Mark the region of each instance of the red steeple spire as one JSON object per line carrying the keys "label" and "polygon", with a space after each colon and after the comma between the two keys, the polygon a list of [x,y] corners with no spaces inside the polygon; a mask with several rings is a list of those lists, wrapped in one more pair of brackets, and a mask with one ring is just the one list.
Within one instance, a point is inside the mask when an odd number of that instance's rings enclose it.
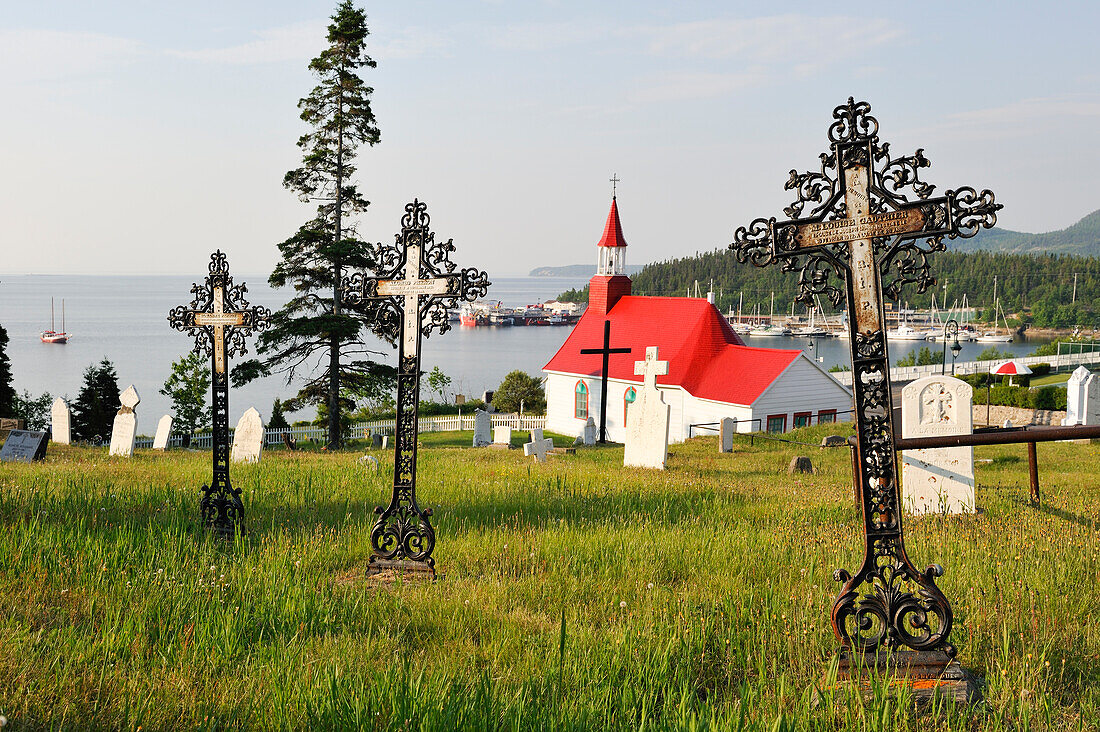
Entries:
{"label": "red steeple spire", "polygon": [[597,245],[600,247],[627,247],[622,230],[617,208],[616,199],[614,195],[602,238]]}

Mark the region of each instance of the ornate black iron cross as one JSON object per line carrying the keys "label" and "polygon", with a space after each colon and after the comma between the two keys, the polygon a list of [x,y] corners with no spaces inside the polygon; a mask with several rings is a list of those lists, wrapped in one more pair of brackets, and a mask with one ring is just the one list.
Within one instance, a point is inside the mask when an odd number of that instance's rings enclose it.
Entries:
{"label": "ornate black iron cross", "polygon": [[600,427],[599,438],[600,443],[606,443],[606,424],[609,360],[610,354],[631,353],[631,348],[610,348],[610,321],[605,319],[603,333],[603,343],[601,348],[589,348],[580,350],[580,354],[602,354],[601,393]]}
{"label": "ornate black iron cross", "polygon": [[[983,226],[993,227],[999,206],[990,191],[963,187],[932,198],[933,186],[920,180],[917,172],[930,164],[919,149],[914,155],[891,158],[888,143],[879,143],[877,120],[869,114],[871,105],[851,99],[835,108],[829,132],[831,151],[821,155],[821,172],[791,173],[785,189],[797,191],[798,198],[784,211],[792,220],[760,219],[737,229],[733,245],[739,260],[763,266],[779,261],[785,271],[799,270],[799,301],[810,304],[815,295],[826,294],[836,307],[846,296],[849,314],[857,438],[854,479],[862,510],[865,539],[864,562],[854,576],[841,568],[834,576],[843,585],[832,609],[833,628],[842,646],[842,665],[853,661],[852,652],[873,655],[880,648],[918,650],[915,662],[925,666],[945,665],[956,653],[948,641],[952,620],[951,605],[934,582],[944,571],[938,564],[919,571],[905,553],[895,452],[890,379],[883,316],[883,295],[894,300],[903,286],[913,282],[921,293],[934,282],[926,255],[945,249],[944,238],[971,237]],[[831,274],[847,283],[845,291],[830,282]],[[917,200],[908,200],[905,189],[912,191]]]}
{"label": "ornate black iron cross", "polygon": [[189,306],[177,306],[170,311],[168,319],[173,328],[188,332],[195,340],[194,352],[210,356],[212,361],[213,451],[213,475],[211,483],[203,486],[201,510],[204,521],[222,537],[232,539],[234,532],[242,526],[244,511],[239,489],[231,487],[229,472],[230,449],[228,408],[229,392],[227,358],[247,352],[244,336],[267,327],[270,309],[260,306],[250,306],[245,297],[247,290],[246,284],[234,285],[225,254],[219,250],[210,256],[209,272],[204,284],[194,284],[191,290],[194,297]]}
{"label": "ornate black iron cross", "polygon": [[484,271],[468,267],[457,272],[448,255],[455,250],[452,239],[440,244],[435,241],[425,203],[415,200],[405,206],[401,232],[396,234],[394,245],[372,244],[370,253],[381,276],[372,278],[358,272],[344,279],[344,303],[353,307],[376,301],[376,332],[398,345],[398,384],[395,441],[395,465],[392,495],[388,508],[375,508],[378,517],[371,532],[374,555],[370,562],[375,567],[397,566],[408,569],[434,571],[435,534],[429,520],[431,509],[421,509],[417,503],[415,486],[416,470],[421,339],[437,329],[440,334],[449,330],[448,311],[456,307],[459,300],[473,301],[485,295],[490,284]]}

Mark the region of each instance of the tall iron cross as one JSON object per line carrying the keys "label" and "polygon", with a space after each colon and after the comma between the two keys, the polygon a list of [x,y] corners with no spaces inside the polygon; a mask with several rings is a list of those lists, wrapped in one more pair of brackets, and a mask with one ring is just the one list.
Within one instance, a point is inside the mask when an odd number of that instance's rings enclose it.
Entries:
{"label": "tall iron cross", "polygon": [[[791,220],[756,219],[747,227],[738,228],[732,245],[739,259],[761,267],[779,261],[784,270],[799,272],[799,301],[810,304],[816,295],[827,294],[835,308],[846,297],[852,332],[850,341],[857,434],[853,475],[863,517],[865,548],[863,563],[854,576],[841,568],[834,576],[842,585],[832,610],[833,629],[841,645],[841,666],[852,664],[854,653],[874,654],[881,648],[911,652],[922,667],[941,670],[956,654],[948,639],[952,622],[951,605],[934,582],[944,571],[938,564],[918,571],[905,552],[895,450],[890,377],[883,316],[883,296],[895,299],[904,285],[915,284],[921,293],[934,283],[927,255],[945,249],[944,238],[971,237],[982,227],[993,227],[999,208],[991,191],[963,187],[932,198],[933,186],[919,179],[919,170],[930,165],[920,149],[914,155],[891,158],[888,143],[879,143],[877,120],[869,114],[871,105],[851,99],[835,108],[829,132],[830,152],[821,155],[821,170],[801,173],[792,170],[785,187],[799,196],[785,211]],[[843,280],[844,291],[830,281],[834,276]]]}
{"label": "tall iron cross", "polygon": [[421,509],[416,499],[416,470],[421,339],[437,329],[440,334],[449,330],[448,316],[460,300],[472,301],[484,296],[490,284],[484,271],[469,268],[458,271],[449,258],[455,248],[451,240],[437,244],[424,202],[415,200],[405,206],[401,232],[396,234],[394,245],[370,244],[370,254],[381,276],[371,277],[358,272],[343,280],[343,302],[350,307],[375,306],[374,331],[398,346],[398,384],[395,441],[395,464],[392,494],[388,507],[375,509],[378,516],[371,533],[373,553],[371,565],[378,568],[393,566],[434,572],[435,534],[430,522],[431,509]]}
{"label": "tall iron cross", "polygon": [[229,394],[227,358],[247,352],[244,336],[267,327],[271,310],[261,306],[250,306],[245,298],[246,284],[234,285],[225,254],[219,250],[212,254],[205,283],[192,285],[193,299],[189,306],[178,306],[169,311],[168,320],[173,328],[188,332],[195,340],[194,352],[210,356],[212,366],[211,384],[213,429],[212,433],[213,473],[211,483],[202,487],[203,494],[201,510],[204,521],[222,537],[231,539],[242,524],[245,513],[239,490],[232,487],[229,474],[230,451],[228,406]]}
{"label": "tall iron cross", "polygon": [[581,349],[580,354],[602,354],[601,392],[600,430],[599,443],[606,443],[606,424],[609,360],[610,354],[631,353],[631,348],[610,348],[610,320],[605,320],[604,324],[602,348],[595,348]]}

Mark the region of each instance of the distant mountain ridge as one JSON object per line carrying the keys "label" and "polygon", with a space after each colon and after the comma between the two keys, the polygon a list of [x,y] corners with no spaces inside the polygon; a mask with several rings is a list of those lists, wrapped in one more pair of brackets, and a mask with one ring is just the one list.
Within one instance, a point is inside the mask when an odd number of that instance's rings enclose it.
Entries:
{"label": "distant mountain ridge", "polygon": [[959,252],[986,251],[1016,254],[1068,254],[1080,256],[1100,257],[1100,209],[1089,214],[1071,226],[1057,231],[1035,234],[996,228],[989,230],[983,229],[972,239],[957,239],[947,245],[950,250]]}
{"label": "distant mountain ridge", "polygon": [[[530,271],[528,276],[535,277],[589,277],[595,274],[596,267],[592,264],[579,264],[554,267],[550,266],[538,267]],[[628,275],[635,275],[643,269],[644,265],[627,265],[624,272]]]}

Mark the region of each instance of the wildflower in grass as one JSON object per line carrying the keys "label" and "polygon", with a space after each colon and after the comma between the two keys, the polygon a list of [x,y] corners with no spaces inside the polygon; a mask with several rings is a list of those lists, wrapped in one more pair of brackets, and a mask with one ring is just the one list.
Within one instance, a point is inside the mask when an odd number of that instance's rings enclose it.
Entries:
{"label": "wildflower in grass", "polygon": [[619,606],[621,609],[625,609],[627,606],[627,605],[626,601],[620,601]]}
{"label": "wildflower in grass", "polygon": [[647,585],[647,589],[652,590],[654,587],[655,586],[653,582],[649,582]]}

